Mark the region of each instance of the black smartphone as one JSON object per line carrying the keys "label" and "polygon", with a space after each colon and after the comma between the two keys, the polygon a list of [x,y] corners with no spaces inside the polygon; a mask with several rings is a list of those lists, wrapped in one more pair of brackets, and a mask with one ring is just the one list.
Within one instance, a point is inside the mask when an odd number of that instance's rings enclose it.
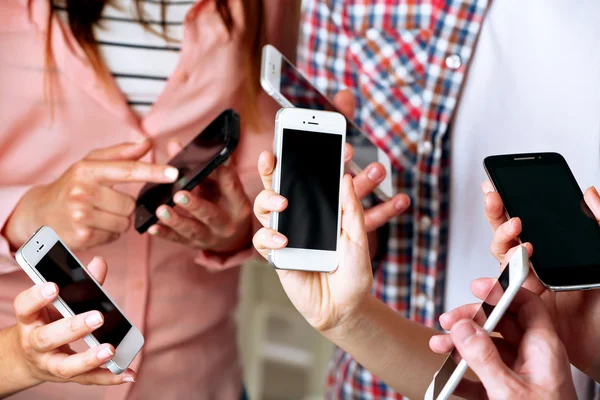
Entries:
{"label": "black smartphone", "polygon": [[502,199],[508,216],[520,218],[523,226],[520,241],[532,243],[534,251],[531,261],[534,271],[542,283],[551,290],[580,290],[600,287],[600,228],[590,209],[584,201],[583,194],[564,157],[557,153],[533,153],[527,154],[500,155],[487,157],[484,161],[485,170]]}
{"label": "black smartphone", "polygon": [[141,190],[136,201],[135,228],[140,233],[144,233],[151,226],[158,222],[156,215],[157,208],[163,204],[174,206],[173,196],[180,190],[190,191],[206,178],[233,153],[239,141],[240,133],[240,117],[235,111],[229,109],[222,113],[188,144],[172,159],[167,163],[179,170],[179,177],[176,182],[168,184],[160,184],[148,183]]}

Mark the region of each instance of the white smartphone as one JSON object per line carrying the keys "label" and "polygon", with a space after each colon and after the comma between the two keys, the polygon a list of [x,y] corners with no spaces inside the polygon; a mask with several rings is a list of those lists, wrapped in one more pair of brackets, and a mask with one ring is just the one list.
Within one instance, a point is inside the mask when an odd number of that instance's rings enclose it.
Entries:
{"label": "white smartphone", "polygon": [[[309,81],[303,74],[272,45],[265,45],[262,52],[261,79],[261,85],[268,94],[283,107],[295,107],[339,112],[332,102],[316,88]],[[354,148],[354,158],[347,166],[350,173],[356,175],[371,163],[377,161],[383,165],[387,173],[385,178],[374,191],[375,195],[382,201],[388,200],[394,193],[392,184],[391,161],[387,154],[371,141],[366,133],[359,128],[352,120],[346,120],[347,126],[347,135],[346,139]]]}
{"label": "white smartphone", "polygon": [[62,243],[56,232],[49,227],[43,226],[16,252],[16,259],[18,263],[36,285],[48,282],[54,282],[59,287],[59,297],[52,303],[63,317],[69,317],[96,309],[104,315],[104,324],[91,334],[84,337],[84,341],[91,347],[106,343],[112,344],[116,350],[113,359],[104,364],[110,371],[116,374],[124,372],[129,366],[144,344],[144,338],[138,329],[133,325],[69,249]]}
{"label": "white smartphone", "polygon": [[[510,305],[529,273],[530,264],[527,250],[521,245],[512,257],[508,265],[503,271],[492,289],[473,318],[479,323],[483,323],[483,330],[488,334],[492,333]],[[463,377],[468,368],[467,364],[464,359],[460,359],[459,353],[454,349],[447,358],[431,383],[425,395],[424,400],[446,400],[451,396]],[[494,292],[496,298],[499,293],[503,293],[498,301],[490,296]],[[495,305],[489,303],[496,303]]]}
{"label": "white smartphone", "polygon": [[271,251],[269,255],[269,262],[278,269],[330,272],[337,268],[339,256],[338,251],[341,228],[341,215],[340,192],[344,169],[344,148],[346,129],[346,120],[340,113],[294,108],[284,108],[277,113],[275,130],[274,151],[276,158],[276,165],[273,175],[273,190],[288,200],[288,207],[282,213],[271,213],[271,228],[280,232],[288,238],[288,246],[283,249]]}

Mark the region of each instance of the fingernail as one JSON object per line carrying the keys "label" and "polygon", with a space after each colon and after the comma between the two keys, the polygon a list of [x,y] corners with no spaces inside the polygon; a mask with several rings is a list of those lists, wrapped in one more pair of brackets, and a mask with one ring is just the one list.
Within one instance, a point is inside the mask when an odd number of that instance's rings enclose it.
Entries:
{"label": "fingernail", "polygon": [[87,326],[91,328],[95,328],[99,327],[102,323],[102,318],[100,314],[98,313],[93,313],[85,318],[85,322]]}
{"label": "fingernail", "polygon": [[148,229],[148,232],[149,234],[154,236],[158,234],[159,232],[159,230],[157,226],[155,224]]}
{"label": "fingernail", "polygon": [[98,360],[99,359],[103,360],[108,359],[115,355],[114,354],[112,350],[110,348],[107,347],[102,349],[97,353]]}
{"label": "fingernail", "polygon": [[276,234],[272,237],[273,244],[274,243],[280,246],[284,245],[286,241],[286,238],[280,235]]}
{"label": "fingernail", "polygon": [[282,196],[274,195],[269,198],[270,203],[276,206],[280,206],[285,200]]}
{"label": "fingernail", "polygon": [[401,199],[398,200],[397,199],[394,205],[396,210],[400,211],[406,208],[405,200]]}
{"label": "fingernail", "polygon": [[379,181],[383,176],[382,172],[376,167],[372,167],[369,171],[367,175],[370,180],[375,181]]}
{"label": "fingernail", "polygon": [[124,382],[134,383],[135,381],[136,380],[132,377],[130,376],[124,376],[123,379]]}
{"label": "fingernail", "polygon": [[52,298],[56,293],[56,287],[54,284],[46,283],[42,288],[42,295],[47,298]]}
{"label": "fingernail", "polygon": [[164,175],[172,182],[173,182],[178,178],[179,172],[177,169],[178,168],[170,167],[166,167],[164,171]]}
{"label": "fingernail", "polygon": [[182,205],[186,205],[189,204],[189,199],[186,195],[182,194],[180,195],[179,195],[174,199],[175,203]]}
{"label": "fingernail", "polygon": [[164,209],[160,209],[158,213],[159,217],[163,219],[168,220],[171,218],[171,215],[168,209],[162,208]]}
{"label": "fingernail", "polygon": [[458,342],[462,343],[466,343],[470,338],[476,334],[476,330],[475,329],[470,321],[466,321],[458,324],[452,329],[453,336]]}

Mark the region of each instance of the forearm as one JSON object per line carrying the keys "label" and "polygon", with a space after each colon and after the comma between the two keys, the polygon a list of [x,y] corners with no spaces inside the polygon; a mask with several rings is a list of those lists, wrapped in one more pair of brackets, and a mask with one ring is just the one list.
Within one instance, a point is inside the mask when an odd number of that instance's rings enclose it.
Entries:
{"label": "forearm", "polygon": [[0,330],[0,399],[11,395],[41,383],[27,372],[27,368],[23,360],[19,355],[17,351],[18,341],[17,332],[14,326]]}
{"label": "forearm", "polygon": [[429,339],[438,332],[402,317],[373,296],[369,296],[355,314],[340,326],[323,333],[325,337],[350,354],[363,366],[400,393],[411,398],[422,398],[435,373],[444,360],[445,356],[435,354],[429,348]]}

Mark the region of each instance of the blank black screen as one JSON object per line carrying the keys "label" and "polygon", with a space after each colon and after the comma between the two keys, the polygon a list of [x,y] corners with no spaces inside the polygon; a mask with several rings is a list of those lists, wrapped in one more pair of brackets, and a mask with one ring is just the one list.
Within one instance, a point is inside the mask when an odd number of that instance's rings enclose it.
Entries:
{"label": "blank black screen", "polygon": [[534,248],[533,263],[536,268],[571,267],[578,267],[600,265],[600,229],[584,201],[582,194],[566,164],[553,163],[549,164],[530,163],[517,166],[494,167],[495,183],[504,200],[509,215],[522,218],[523,231],[520,237],[523,242],[531,242]]}
{"label": "blank black screen", "polygon": [[280,194],[288,199],[288,208],[279,215],[278,230],[288,238],[288,248],[296,248],[335,251],[339,234],[337,225],[339,200],[340,168],[342,153],[342,135],[287,129],[283,129]]}
{"label": "blank black screen", "polygon": [[96,310],[102,313],[104,317],[104,324],[92,333],[100,343],[108,343],[117,348],[120,343],[132,326],[101,290],[79,263],[66,249],[61,242],[57,242],[40,261],[36,267],[46,281],[55,283],[59,288],[59,295],[75,314]]}

